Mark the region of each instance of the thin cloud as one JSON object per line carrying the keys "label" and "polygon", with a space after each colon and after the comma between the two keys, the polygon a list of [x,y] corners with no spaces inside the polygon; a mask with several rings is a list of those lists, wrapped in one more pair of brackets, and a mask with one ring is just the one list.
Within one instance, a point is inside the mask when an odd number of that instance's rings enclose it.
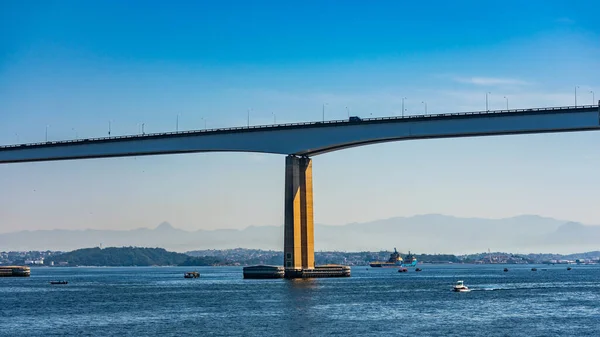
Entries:
{"label": "thin cloud", "polygon": [[453,80],[462,83],[470,84],[487,86],[496,85],[527,85],[531,83],[524,81],[518,79],[504,78],[479,77],[470,77],[468,78],[460,77]]}
{"label": "thin cloud", "polygon": [[[574,93],[553,91],[546,92],[534,91],[507,91],[505,92],[493,92],[488,97],[489,110],[495,110],[506,109],[507,102],[509,105],[509,109],[544,107],[554,107],[572,105],[574,104]],[[468,111],[479,111],[485,109],[485,93],[470,90],[466,91],[446,90],[437,91],[436,100],[431,102],[430,106],[432,110],[438,105],[444,102],[451,102],[451,105],[447,104],[445,105],[451,112]],[[582,95],[578,100],[583,104],[591,104],[591,95],[588,100],[584,99]]]}

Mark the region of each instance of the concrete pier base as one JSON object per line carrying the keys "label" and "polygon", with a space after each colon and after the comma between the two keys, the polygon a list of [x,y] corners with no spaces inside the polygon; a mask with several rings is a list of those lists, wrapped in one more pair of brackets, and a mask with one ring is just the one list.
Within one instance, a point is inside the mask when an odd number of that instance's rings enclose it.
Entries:
{"label": "concrete pier base", "polygon": [[260,265],[256,266],[243,267],[243,279],[278,279],[285,278],[289,279],[310,278],[345,277],[350,277],[351,273],[351,267],[339,265],[329,265],[317,266],[312,269],[291,269],[286,270],[282,267],[278,266],[271,266]]}
{"label": "concrete pier base", "polygon": [[351,277],[351,270],[349,266],[337,265],[325,265],[323,266],[317,266],[313,269],[291,270],[286,270],[285,278],[289,279],[302,278],[318,278],[341,277]]}
{"label": "concrete pier base", "polygon": [[30,268],[25,266],[0,266],[0,277],[29,277],[30,275]]}
{"label": "concrete pier base", "polygon": [[257,266],[249,266],[243,268],[243,279],[275,279],[284,277],[284,267],[275,266],[259,265]]}

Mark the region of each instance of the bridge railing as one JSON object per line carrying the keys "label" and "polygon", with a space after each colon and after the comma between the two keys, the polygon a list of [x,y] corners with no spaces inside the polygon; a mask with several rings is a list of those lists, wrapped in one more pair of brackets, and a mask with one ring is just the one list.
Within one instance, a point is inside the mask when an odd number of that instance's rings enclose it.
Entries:
{"label": "bridge railing", "polygon": [[500,110],[494,110],[467,112],[413,115],[367,118],[363,118],[359,121],[351,121],[348,119],[290,123],[247,126],[223,128],[182,131],[128,135],[109,137],[102,137],[67,140],[42,142],[6,145],[0,146],[1,149],[49,145],[59,145],[77,143],[83,143],[99,141],[107,141],[131,139],[134,138],[141,139],[149,137],[156,137],[180,135],[199,134],[215,132],[222,132],[247,130],[281,128],[299,126],[326,125],[331,124],[358,124],[362,122],[379,121],[421,119],[458,116],[472,115],[495,114],[526,112],[550,112],[564,110],[569,110],[599,108],[597,105],[580,105],[576,106],[549,107],[541,108],[518,109]]}

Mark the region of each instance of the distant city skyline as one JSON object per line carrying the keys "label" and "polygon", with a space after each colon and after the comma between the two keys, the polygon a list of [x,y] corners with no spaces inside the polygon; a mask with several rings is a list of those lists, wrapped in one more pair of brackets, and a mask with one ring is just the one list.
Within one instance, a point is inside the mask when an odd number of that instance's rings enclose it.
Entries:
{"label": "distant city skyline", "polygon": [[[112,1],[96,4],[74,2],[42,3],[30,7],[14,0],[0,4],[0,41],[0,144],[92,137],[139,133],[143,122],[145,133],[246,125],[250,108],[250,125],[320,120],[324,103],[326,119],[344,119],[349,114],[365,117],[401,115],[403,103],[407,114],[432,113],[485,110],[492,109],[519,108],[573,105],[591,104],[600,99],[600,29],[595,23],[599,3],[586,0],[575,5],[557,1],[504,2],[497,4],[432,2],[426,5],[386,2],[368,5],[358,2],[346,2],[343,8],[326,4],[296,6],[275,1],[256,4],[200,3],[159,4],[131,6]],[[469,217],[501,218],[524,214],[533,214],[597,225],[600,221],[597,204],[600,132],[410,141],[367,146],[314,157],[315,223],[335,225],[430,213]],[[0,165],[0,233],[41,229],[129,229],[155,226],[164,220],[184,230],[241,228],[283,224],[284,156],[234,153],[200,154]]]}

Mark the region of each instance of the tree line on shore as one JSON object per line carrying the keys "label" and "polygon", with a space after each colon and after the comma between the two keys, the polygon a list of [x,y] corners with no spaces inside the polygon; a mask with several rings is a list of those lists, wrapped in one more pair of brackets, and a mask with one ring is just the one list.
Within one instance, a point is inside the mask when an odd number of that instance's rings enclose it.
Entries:
{"label": "tree line on shore", "polygon": [[[236,249],[191,251],[184,253],[170,252],[162,248],[126,247],[116,247],[102,248],[96,247],[80,249],[65,253],[59,252],[46,252],[38,254],[29,251],[25,256],[42,256],[43,265],[50,266],[226,266],[263,264],[270,265],[281,265],[283,260],[283,251],[236,248]],[[579,259],[596,261],[600,260],[600,252],[591,252],[567,255],[549,254],[532,254],[522,255],[506,253],[485,253],[464,255],[442,254],[414,254],[420,263],[544,263],[554,260],[572,260]],[[374,261],[386,261],[389,257],[391,252],[387,251],[373,252],[335,252],[320,251],[315,253],[315,261],[317,265],[330,264],[341,264],[353,266],[367,265]],[[0,264],[27,264],[27,260],[10,258],[12,254],[7,254]],[[35,264],[40,265],[39,257]],[[406,253],[401,255],[406,258]],[[23,256],[20,252],[17,256]]]}
{"label": "tree line on shore", "polygon": [[225,262],[221,259],[213,256],[204,257],[200,256],[192,256],[180,253],[173,252],[169,252],[161,248],[118,247],[100,248],[90,248],[80,249],[51,257],[44,262],[44,265],[65,266],[202,266],[219,265]]}

